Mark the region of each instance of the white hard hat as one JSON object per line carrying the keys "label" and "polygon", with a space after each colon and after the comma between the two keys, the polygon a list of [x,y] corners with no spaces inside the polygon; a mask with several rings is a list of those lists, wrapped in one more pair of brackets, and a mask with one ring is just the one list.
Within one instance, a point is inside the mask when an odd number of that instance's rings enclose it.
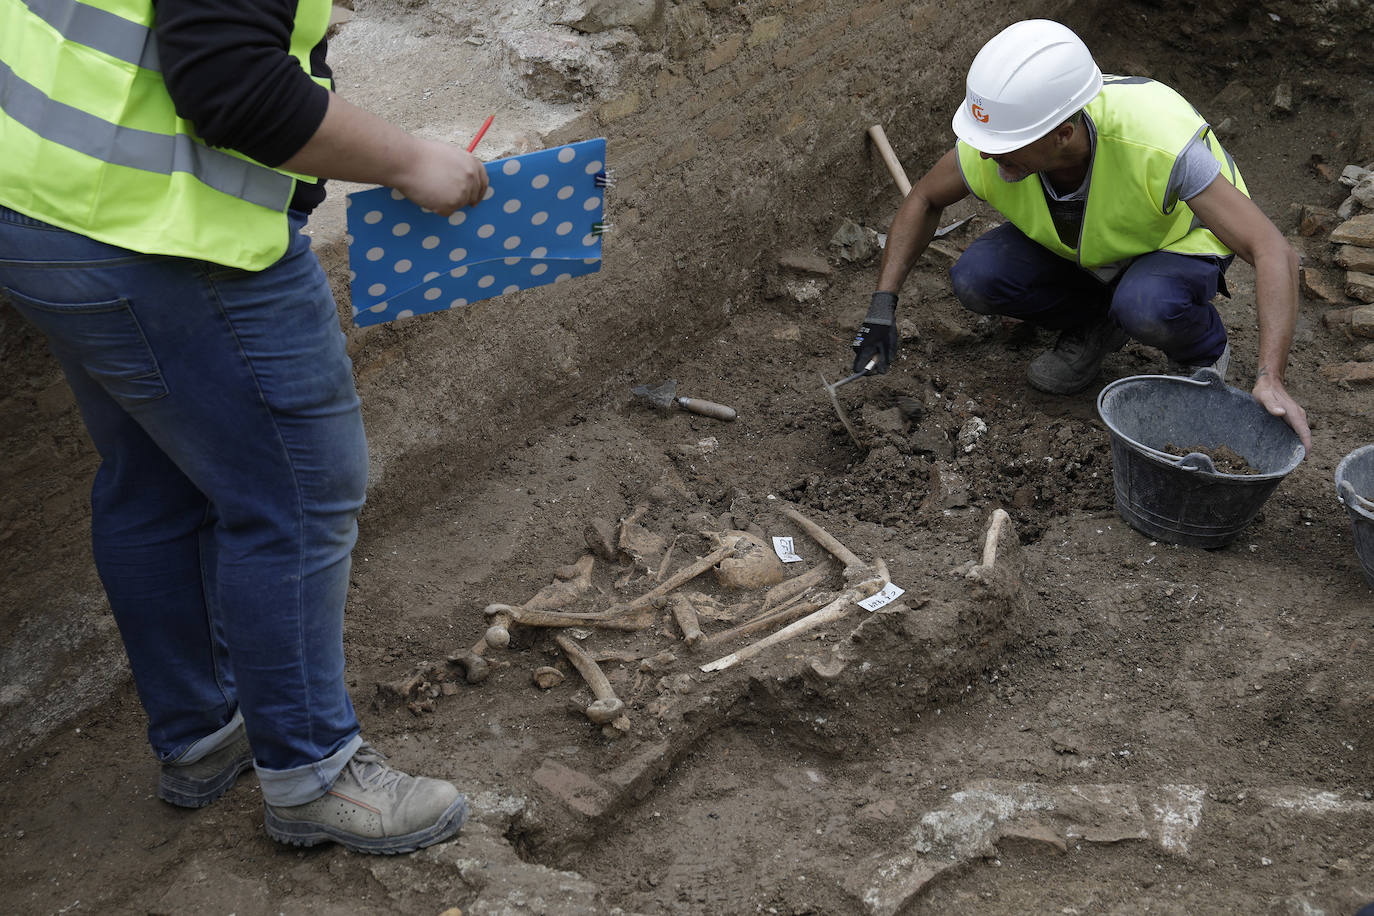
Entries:
{"label": "white hard hat", "polygon": [[1012,151],[1043,137],[1098,95],[1103,84],[1102,74],[1084,43],[1075,33],[1062,24],[1048,20],[1026,20],[1010,25],[981,48],[969,70],[965,100],[953,117],[952,125],[957,137],[983,153],[998,154]]}

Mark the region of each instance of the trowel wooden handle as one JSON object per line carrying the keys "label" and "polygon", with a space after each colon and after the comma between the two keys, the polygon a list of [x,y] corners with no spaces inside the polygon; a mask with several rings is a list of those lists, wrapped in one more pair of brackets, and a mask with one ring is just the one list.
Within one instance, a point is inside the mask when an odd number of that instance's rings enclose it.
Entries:
{"label": "trowel wooden handle", "polygon": [[912,186],[904,170],[890,144],[881,125],[875,124],[868,129],[868,133],[874,143],[904,197],[910,193]]}
{"label": "trowel wooden handle", "polygon": [[715,402],[686,397],[677,397],[676,402],[680,408],[695,413],[728,422],[736,419],[737,413],[735,409]]}

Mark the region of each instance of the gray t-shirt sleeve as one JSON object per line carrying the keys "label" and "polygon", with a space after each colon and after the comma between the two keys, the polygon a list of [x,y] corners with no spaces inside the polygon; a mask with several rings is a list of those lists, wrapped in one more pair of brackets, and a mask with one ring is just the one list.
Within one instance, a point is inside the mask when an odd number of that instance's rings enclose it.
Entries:
{"label": "gray t-shirt sleeve", "polygon": [[1172,174],[1167,196],[1168,200],[1188,200],[1205,190],[1220,173],[1221,165],[1204,143],[1201,138],[1195,138],[1185,149],[1178,159]]}

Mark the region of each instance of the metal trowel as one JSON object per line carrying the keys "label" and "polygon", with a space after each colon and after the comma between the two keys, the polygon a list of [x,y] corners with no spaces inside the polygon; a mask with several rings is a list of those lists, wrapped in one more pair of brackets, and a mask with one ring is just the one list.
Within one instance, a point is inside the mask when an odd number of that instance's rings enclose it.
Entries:
{"label": "metal trowel", "polygon": [[646,399],[654,406],[661,409],[680,409],[727,422],[736,419],[737,413],[735,409],[715,402],[676,395],[677,381],[671,378],[655,386],[643,385],[632,387],[632,393]]}

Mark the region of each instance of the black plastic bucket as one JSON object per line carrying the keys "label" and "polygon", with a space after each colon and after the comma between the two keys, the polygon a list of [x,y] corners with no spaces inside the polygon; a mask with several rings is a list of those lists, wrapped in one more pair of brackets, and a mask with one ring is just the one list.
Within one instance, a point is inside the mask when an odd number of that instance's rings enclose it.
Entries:
{"label": "black plastic bucket", "polygon": [[1346,455],[1339,464],[1335,473],[1335,482],[1339,498],[1346,508],[1352,523],[1354,543],[1367,581],[1374,588],[1374,500],[1374,445],[1367,445]]}
{"label": "black plastic bucket", "polygon": [[[1098,411],[1110,431],[1116,504],[1123,519],[1143,534],[1169,543],[1213,549],[1230,544],[1253,519],[1283,478],[1302,462],[1306,453],[1297,434],[1280,418],[1271,415],[1246,392],[1228,386],[1213,369],[1201,369],[1191,378],[1151,375],[1123,378],[1106,386],[1098,396]],[[1170,447],[1213,450],[1226,446],[1245,460],[1256,474],[1221,473],[1207,454],[1195,451],[1180,458],[1165,450]]]}

